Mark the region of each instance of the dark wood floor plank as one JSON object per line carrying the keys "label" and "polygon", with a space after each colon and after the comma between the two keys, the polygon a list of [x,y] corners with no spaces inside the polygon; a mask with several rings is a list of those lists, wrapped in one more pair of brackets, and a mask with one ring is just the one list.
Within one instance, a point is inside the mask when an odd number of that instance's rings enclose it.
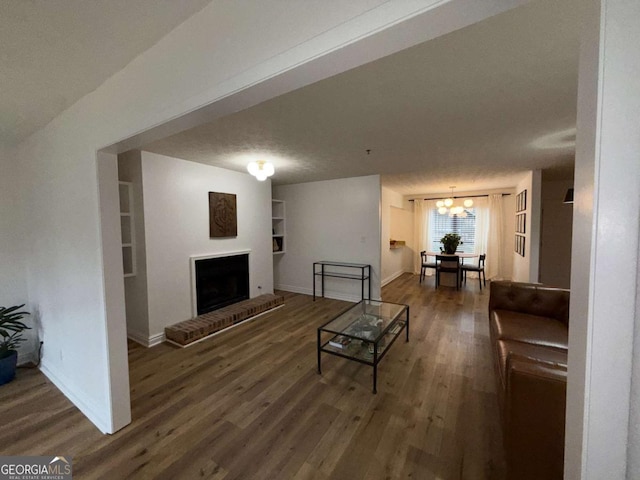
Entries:
{"label": "dark wood floor plank", "polygon": [[0,416],[6,420],[0,428],[0,454],[57,454],[73,456],[75,478],[128,478],[295,479],[316,480],[339,479],[503,479],[504,465],[487,322],[488,293],[472,282],[459,291],[446,287],[435,290],[432,277],[420,284],[416,275],[404,274],[382,290],[385,301],[410,304],[410,341],[399,338],[379,365],[377,395],[372,395],[372,367],[327,355],[322,358],[323,374],[316,372],[316,329],[349,306],[347,302],[329,299],[313,300],[308,296],[285,292],[285,306],[183,350],[164,344],[149,349],[129,341],[129,360],[133,423],[114,435],[102,435],[38,370],[20,370],[17,380],[0,388]]}

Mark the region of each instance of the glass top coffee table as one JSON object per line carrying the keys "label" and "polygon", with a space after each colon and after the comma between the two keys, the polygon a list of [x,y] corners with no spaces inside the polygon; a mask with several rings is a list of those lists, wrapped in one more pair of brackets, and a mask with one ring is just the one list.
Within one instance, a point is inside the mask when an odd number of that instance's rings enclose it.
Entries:
{"label": "glass top coffee table", "polygon": [[373,394],[377,393],[377,365],[403,330],[406,332],[406,341],[409,342],[409,306],[407,305],[369,300],[363,300],[345,311],[317,329],[317,351],[318,371],[321,375],[321,352],[327,353],[372,366],[374,370],[373,375]]}

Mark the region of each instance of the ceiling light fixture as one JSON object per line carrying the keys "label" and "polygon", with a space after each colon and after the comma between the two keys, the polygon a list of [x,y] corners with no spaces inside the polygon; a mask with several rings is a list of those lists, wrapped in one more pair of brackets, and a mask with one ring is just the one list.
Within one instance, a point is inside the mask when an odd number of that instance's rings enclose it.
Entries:
{"label": "ceiling light fixture", "polygon": [[463,201],[463,205],[454,205],[454,201],[457,197],[453,196],[453,190],[457,187],[453,186],[450,186],[451,190],[451,196],[443,200],[437,200],[436,205],[439,214],[443,215],[448,213],[450,217],[456,215],[463,218],[467,216],[466,208],[471,208],[473,205],[473,199],[466,199]]}
{"label": "ceiling light fixture", "polygon": [[258,161],[253,161],[248,164],[247,169],[250,174],[256,177],[257,181],[264,181],[275,173],[275,167],[269,162],[260,160]]}

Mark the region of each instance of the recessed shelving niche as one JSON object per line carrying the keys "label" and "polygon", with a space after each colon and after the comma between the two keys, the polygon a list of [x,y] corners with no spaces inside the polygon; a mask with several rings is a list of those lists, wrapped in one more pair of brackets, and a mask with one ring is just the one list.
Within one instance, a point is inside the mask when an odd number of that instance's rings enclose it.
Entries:
{"label": "recessed shelving niche", "polygon": [[136,250],[134,224],[132,189],[132,183],[120,181],[119,186],[120,215],[121,231],[121,238],[123,265],[124,277],[132,277],[136,275]]}
{"label": "recessed shelving niche", "polygon": [[274,255],[286,253],[286,224],[285,201],[272,199],[272,247]]}

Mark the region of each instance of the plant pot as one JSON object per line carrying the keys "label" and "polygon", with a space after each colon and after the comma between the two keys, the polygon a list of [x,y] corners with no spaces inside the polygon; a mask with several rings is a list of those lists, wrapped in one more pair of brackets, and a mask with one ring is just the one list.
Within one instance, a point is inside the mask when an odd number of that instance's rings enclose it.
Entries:
{"label": "plant pot", "polygon": [[457,249],[457,244],[456,246],[448,247],[450,248],[445,247],[445,253],[448,254],[455,254]]}
{"label": "plant pot", "polygon": [[14,379],[16,371],[17,359],[17,351],[11,349],[9,356],[0,359],[0,385],[8,383]]}

